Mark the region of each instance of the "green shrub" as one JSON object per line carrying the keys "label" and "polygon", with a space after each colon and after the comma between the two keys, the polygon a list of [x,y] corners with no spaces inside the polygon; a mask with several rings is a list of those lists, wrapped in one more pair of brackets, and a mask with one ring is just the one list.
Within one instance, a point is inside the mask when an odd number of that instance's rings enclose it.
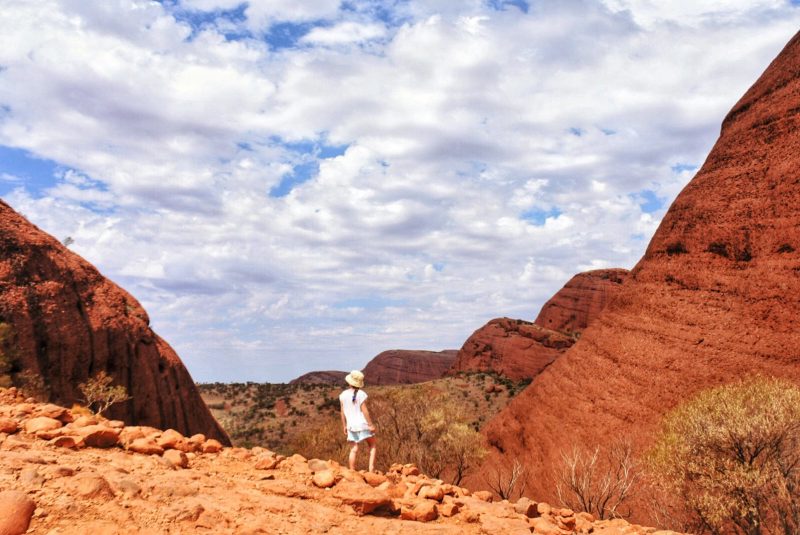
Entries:
{"label": "green shrub", "polygon": [[713,533],[741,533],[751,535],[766,533],[800,534],[800,387],[780,379],[758,377],[707,390],[670,412],[664,419],[663,428],[649,457],[652,469],[670,493],[681,501],[685,511],[696,523],[696,529]]}

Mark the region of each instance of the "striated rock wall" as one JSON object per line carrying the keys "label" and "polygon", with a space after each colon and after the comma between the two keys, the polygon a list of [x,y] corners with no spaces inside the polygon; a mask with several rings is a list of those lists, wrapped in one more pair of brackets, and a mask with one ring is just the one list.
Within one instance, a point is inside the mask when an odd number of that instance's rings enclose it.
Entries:
{"label": "striated rock wall", "polygon": [[0,200],[0,322],[11,326],[12,339],[7,342],[16,360],[14,372],[29,370],[44,377],[53,401],[69,405],[81,397],[77,385],[103,369],[128,390],[131,400],[111,407],[109,414],[128,423],[175,429],[185,434],[203,433],[227,444],[230,440],[205,406],[190,375],[171,347],[151,330],[147,313],[131,295],[105,278],[90,264],[29,222]]}
{"label": "striated rock wall", "polygon": [[449,370],[456,358],[458,352],[454,350],[446,350],[438,352],[419,350],[388,350],[379,354],[368,363],[363,370],[367,385],[413,384],[441,378]]}
{"label": "striated rock wall", "polygon": [[529,466],[528,492],[544,497],[553,495],[545,484],[564,447],[606,445],[618,438],[631,439],[639,452],[649,446],[665,412],[702,389],[756,373],[778,376],[800,383],[800,215],[800,65],[800,37],[798,33],[725,118],[720,137],[700,170],[671,206],[644,255],[605,312],[584,332],[579,342],[538,376],[533,383],[487,426],[486,434],[491,444],[509,458],[520,458]]}
{"label": "striated rock wall", "polygon": [[575,342],[573,337],[525,321],[506,318],[496,318],[474,332],[464,344],[450,370],[451,373],[462,371],[494,371],[516,380],[535,377]]}
{"label": "striated rock wall", "polygon": [[616,268],[589,271],[577,274],[542,307],[535,321],[537,325],[567,334],[580,333],[602,312],[608,302],[619,290],[628,274],[628,270]]}

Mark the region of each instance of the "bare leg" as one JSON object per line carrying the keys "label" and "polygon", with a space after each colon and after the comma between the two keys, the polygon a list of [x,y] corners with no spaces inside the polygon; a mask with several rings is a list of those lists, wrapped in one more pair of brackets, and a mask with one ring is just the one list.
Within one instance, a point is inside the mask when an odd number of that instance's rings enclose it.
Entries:
{"label": "bare leg", "polygon": [[375,437],[371,437],[366,439],[370,449],[369,454],[369,472],[375,472],[376,443]]}
{"label": "bare leg", "polygon": [[349,467],[351,470],[355,470],[355,466],[356,458],[358,450],[358,443],[352,443],[352,445],[349,456]]}

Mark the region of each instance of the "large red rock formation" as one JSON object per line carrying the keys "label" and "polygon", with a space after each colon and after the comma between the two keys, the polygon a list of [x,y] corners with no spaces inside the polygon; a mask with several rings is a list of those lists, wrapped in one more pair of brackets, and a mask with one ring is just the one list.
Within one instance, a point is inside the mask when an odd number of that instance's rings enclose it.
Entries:
{"label": "large red rock formation", "polygon": [[527,321],[502,318],[492,320],[474,332],[463,345],[450,371],[452,373],[463,371],[494,371],[515,380],[535,377],[575,342],[571,336],[548,329]]}
{"label": "large red rock formation", "polygon": [[439,352],[418,350],[389,350],[381,353],[372,359],[365,367],[363,371],[367,384],[374,385],[409,384],[423,382],[443,377],[456,359],[457,350],[447,350]]}
{"label": "large red rock formation", "polygon": [[535,321],[537,325],[567,334],[580,333],[596,318],[605,307],[607,302],[617,293],[628,274],[628,270],[616,268],[587,271],[576,275],[544,305]]}
{"label": "large red rock formation", "polygon": [[467,371],[493,371],[507,376],[513,379],[532,378],[536,376],[572,345],[580,334],[600,313],[611,298],[617,293],[628,273],[625,269],[601,269],[577,274],[543,306],[535,322],[502,318],[492,320],[474,332],[462,347],[450,372]]}
{"label": "large red rock formation", "polygon": [[725,118],[720,137],[701,169],[673,203],[639,263],[602,315],[583,334],[579,342],[544,371],[486,428],[487,439],[508,457],[525,460],[529,471],[529,492],[542,497],[552,495],[547,483],[550,469],[558,463],[560,452],[574,443],[582,446],[607,445],[619,438],[631,439],[639,452],[650,444],[664,412],[701,390],[751,374],[768,374],[800,382],[800,165],[800,37],[798,33]]}
{"label": "large red rock formation", "polygon": [[289,384],[319,384],[342,385],[344,384],[344,379],[348,372],[342,371],[312,371],[300,376],[295,379],[291,380]]}
{"label": "large red rock formation", "polygon": [[15,358],[14,372],[30,371],[41,375],[48,386],[51,400],[69,405],[82,397],[77,385],[100,371],[105,371],[128,390],[131,400],[111,407],[109,414],[128,423],[175,429],[186,435],[203,433],[229,444],[229,439],[205,406],[190,375],[171,347],[151,330],[147,313],[131,295],[102,276],[97,269],[0,201],[0,321],[11,327],[5,350]]}

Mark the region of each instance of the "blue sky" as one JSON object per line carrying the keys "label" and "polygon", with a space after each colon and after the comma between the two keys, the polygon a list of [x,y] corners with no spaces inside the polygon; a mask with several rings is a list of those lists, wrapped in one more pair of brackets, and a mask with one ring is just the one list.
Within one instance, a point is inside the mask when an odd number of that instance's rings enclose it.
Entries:
{"label": "blue sky", "polygon": [[798,29],[800,10],[795,1],[499,0],[304,0],[190,0],[87,2],[30,0],[3,7],[0,41],[0,196],[57,239],[73,238],[72,248],[137,297],[149,311],[154,328],[174,346],[197,380],[286,381],[313,369],[358,369],[380,351],[399,348],[440,350],[460,347],[470,333],[495,316],[534,319],[540,306],[576,272],[603,267],[631,267],[639,258],[671,202],[700,166],[718,134],[722,118]]}

